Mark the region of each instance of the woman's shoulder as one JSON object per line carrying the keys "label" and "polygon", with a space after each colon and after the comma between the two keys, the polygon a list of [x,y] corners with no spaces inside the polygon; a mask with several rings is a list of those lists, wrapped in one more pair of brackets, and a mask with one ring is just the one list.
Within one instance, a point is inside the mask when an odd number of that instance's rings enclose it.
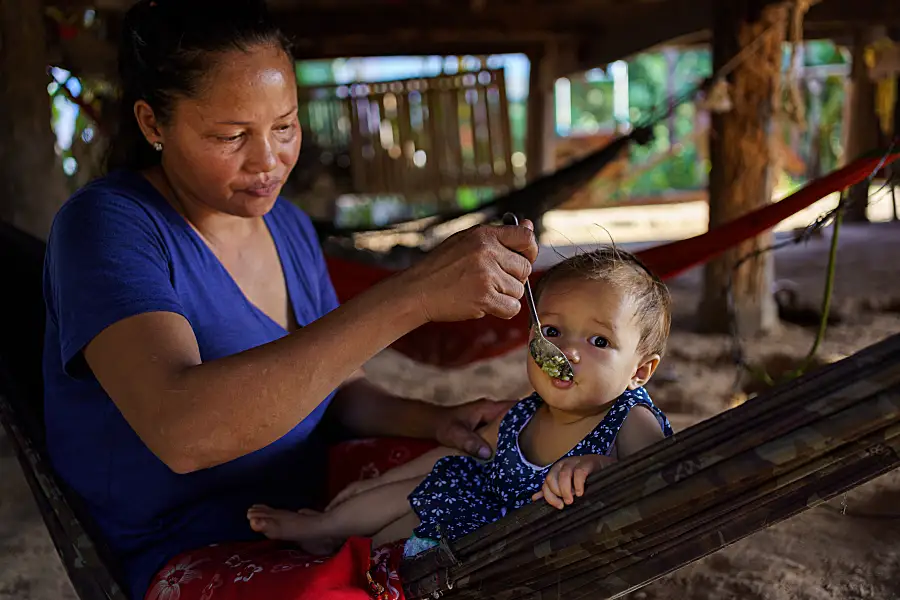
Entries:
{"label": "woman's shoulder", "polygon": [[102,261],[117,260],[128,261],[137,256],[144,258],[152,257],[155,262],[166,261],[169,256],[168,244],[171,237],[165,232],[175,227],[155,196],[155,188],[138,173],[115,172],[94,180],[79,189],[63,204],[54,217],[47,242],[47,259],[44,266],[67,264],[69,268],[98,264]]}
{"label": "woman's shoulder", "polygon": [[155,200],[159,195],[151,183],[139,173],[129,170],[121,169],[107,173],[92,180],[73,193],[66,203],[88,203],[111,197],[125,199],[135,202],[141,202],[153,205]]}
{"label": "woman's shoulder", "polygon": [[149,182],[139,174],[127,171],[115,171],[91,181],[72,194],[60,208],[55,217],[51,234],[61,229],[76,228],[87,234],[99,227],[114,232],[118,231],[124,234],[133,227],[147,221],[160,222],[164,216],[158,198],[158,194]]}

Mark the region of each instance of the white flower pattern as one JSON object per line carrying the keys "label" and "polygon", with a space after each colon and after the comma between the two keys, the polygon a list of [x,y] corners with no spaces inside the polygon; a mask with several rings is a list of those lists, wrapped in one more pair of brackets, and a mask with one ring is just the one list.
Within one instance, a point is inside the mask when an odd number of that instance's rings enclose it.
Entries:
{"label": "white flower pattern", "polygon": [[[508,511],[515,510],[531,502],[531,496],[540,489],[551,466],[538,466],[531,463],[522,455],[519,445],[519,436],[542,403],[542,399],[535,393],[516,404],[503,419],[500,426],[497,449],[494,458],[486,463],[467,456],[449,456],[438,460],[432,471],[409,496],[410,504],[422,523],[415,529],[415,537],[427,540],[438,540],[443,537],[453,541],[503,517]],[[567,453],[566,457],[592,454],[601,455],[609,454],[617,434],[630,410],[639,403],[654,413],[665,436],[673,434],[668,418],[655,406],[644,388],[637,388],[623,393],[614,403],[606,415],[592,432]]]}
{"label": "white flower pattern", "polygon": [[154,586],[148,596],[148,600],[179,600],[181,593],[181,585],[202,577],[196,566],[206,561],[206,559],[191,562],[189,556],[170,566],[159,573],[159,578]]}
{"label": "white flower pattern", "polygon": [[255,574],[262,571],[262,567],[252,563],[249,563],[241,568],[234,579],[234,583],[243,582],[249,582]]}
{"label": "white flower pattern", "polygon": [[245,563],[250,561],[243,561],[239,555],[232,555],[225,563],[225,565],[231,568],[238,568]]}

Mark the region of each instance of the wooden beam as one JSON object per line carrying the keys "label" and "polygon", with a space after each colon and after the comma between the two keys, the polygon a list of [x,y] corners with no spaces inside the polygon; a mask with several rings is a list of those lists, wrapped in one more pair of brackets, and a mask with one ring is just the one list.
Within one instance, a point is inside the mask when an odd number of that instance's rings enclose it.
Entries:
{"label": "wooden beam", "polygon": [[329,59],[364,56],[438,55],[443,56],[488,54],[530,53],[548,41],[546,37],[524,35],[499,37],[489,32],[470,32],[464,36],[452,31],[440,31],[436,32],[408,32],[403,35],[397,35],[379,41],[363,36],[294,37],[294,56],[300,60]]}
{"label": "wooden beam", "polygon": [[[713,70],[718,71],[750,44],[760,38],[754,54],[744,61],[739,61],[729,80],[732,109],[725,113],[713,115],[710,137],[709,228],[721,225],[771,202],[774,180],[772,164],[775,158],[771,140],[776,102],[780,95],[782,47],[785,38],[788,15],[786,4],[764,6],[759,0],[729,0],[715,5],[715,36],[713,46]],[[770,233],[740,244],[706,265],[704,281],[704,292],[698,315],[700,330],[724,333],[731,332],[732,310],[741,335],[754,335],[771,331],[777,326],[777,313],[772,294],[773,264],[771,253],[763,250],[772,243]],[[730,287],[731,299],[725,293]]]}
{"label": "wooden beam", "polygon": [[[594,35],[583,44],[579,67],[584,70],[624,58],[659,45],[684,41],[694,44],[709,43],[712,39],[713,0],[668,0],[652,4],[621,5],[628,13],[607,12],[604,16],[601,35]],[[804,21],[804,34],[808,39],[845,35],[861,25],[875,23],[900,25],[900,2],[888,2],[884,0],[824,0],[811,8]]]}
{"label": "wooden beam", "polygon": [[[713,0],[661,0],[654,2],[629,1],[612,3],[608,0],[584,0],[561,3],[531,2],[526,10],[507,2],[488,1],[481,10],[473,9],[471,3],[451,3],[432,0],[398,4],[347,0],[270,0],[270,5],[284,31],[294,38],[299,59],[430,54],[452,55],[456,54],[531,53],[548,43],[569,44],[577,48],[577,59],[569,72],[591,69],[679,39],[701,44],[711,39]],[[881,0],[823,0],[810,10],[804,24],[807,38],[844,35],[863,23],[900,24],[900,3]],[[109,40],[116,39],[116,23],[131,0],[97,0],[98,15],[109,23]],[[77,5],[88,0],[53,0],[57,3]],[[420,7],[412,11],[410,3]]]}
{"label": "wooden beam", "polygon": [[585,21],[599,24],[603,18],[602,14],[578,13],[562,5],[557,9],[549,7],[513,11],[492,9],[474,12],[463,7],[445,5],[413,13],[407,7],[391,5],[362,7],[354,11],[351,19],[345,9],[325,9],[276,12],[277,19],[283,29],[293,35],[320,37],[328,35],[362,35],[387,42],[394,33],[409,32],[453,31],[459,34],[469,31],[517,36],[527,33],[551,38],[554,33],[570,33]]}
{"label": "wooden beam", "polygon": [[600,33],[592,36],[582,45],[579,60],[579,70],[585,70],[610,63],[627,57],[677,38],[695,35],[699,32],[707,31],[704,42],[709,40],[708,31],[711,25],[711,0],[669,0],[648,5],[640,5],[630,9],[628,16],[620,14],[615,22],[610,18],[604,19]]}
{"label": "wooden beam", "polygon": [[812,6],[806,16],[805,20],[807,27],[813,29],[831,26],[837,26],[846,31],[861,25],[895,25],[900,24],[900,2],[893,2],[889,0],[824,0]]}

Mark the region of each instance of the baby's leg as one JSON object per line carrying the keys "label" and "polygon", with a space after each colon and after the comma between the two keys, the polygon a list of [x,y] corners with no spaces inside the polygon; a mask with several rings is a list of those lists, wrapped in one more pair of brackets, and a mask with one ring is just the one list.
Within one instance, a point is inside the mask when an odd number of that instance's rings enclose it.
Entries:
{"label": "baby's leg", "polygon": [[296,512],[274,509],[261,505],[252,506],[247,513],[251,528],[271,539],[287,540],[296,542],[307,551],[314,554],[331,554],[350,536],[371,536],[411,512],[407,496],[420,484],[422,477],[395,482],[366,491],[351,498],[327,512],[304,510]]}
{"label": "baby's leg", "polygon": [[410,511],[405,515],[388,525],[373,536],[373,547],[378,547],[391,542],[408,539],[412,535],[415,528],[419,526],[420,520],[414,512]]}

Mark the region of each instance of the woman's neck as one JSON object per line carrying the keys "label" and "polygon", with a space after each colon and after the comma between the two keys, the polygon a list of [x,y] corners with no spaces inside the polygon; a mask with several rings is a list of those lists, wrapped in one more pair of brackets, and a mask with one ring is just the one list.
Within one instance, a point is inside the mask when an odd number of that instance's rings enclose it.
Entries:
{"label": "woman's neck", "polygon": [[144,175],[158,190],[169,204],[174,208],[208,245],[216,247],[230,247],[256,232],[262,219],[246,218],[225,213],[212,208],[186,190],[180,188],[177,183],[171,179],[160,165],[144,171]]}

